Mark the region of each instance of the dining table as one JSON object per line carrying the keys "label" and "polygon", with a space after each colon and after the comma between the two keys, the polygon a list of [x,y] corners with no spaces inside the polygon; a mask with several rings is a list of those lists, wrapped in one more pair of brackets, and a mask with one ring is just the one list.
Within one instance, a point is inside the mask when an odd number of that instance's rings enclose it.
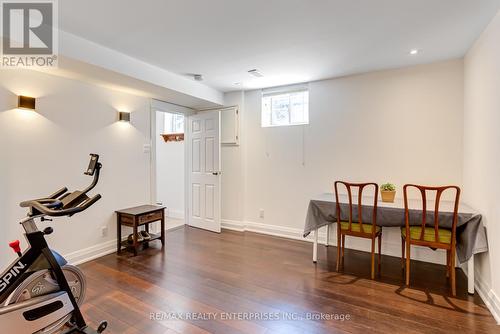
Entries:
{"label": "dining table", "polygon": [[[459,264],[467,263],[468,290],[469,294],[474,294],[474,254],[488,251],[486,231],[483,224],[481,214],[465,203],[460,202],[458,208],[456,235],[456,253]],[[330,225],[337,222],[337,213],[335,197],[333,193],[323,193],[309,200],[303,235],[305,239],[313,231],[313,262],[317,262],[318,242],[319,228],[326,227],[326,245],[330,245]],[[377,213],[376,222],[379,227],[405,227],[405,206],[402,198],[397,198],[392,202],[377,201]],[[454,201],[443,199],[439,203],[439,209],[438,218],[440,227],[451,229],[453,220]],[[408,199],[409,219],[411,225],[422,226],[423,206],[422,199]],[[374,196],[363,195],[361,210],[363,223],[372,223]],[[349,221],[349,200],[347,195],[339,193],[340,215],[342,221]],[[435,203],[434,199],[428,199],[426,212],[427,226],[433,227]],[[358,221],[358,201],[357,196],[353,195],[351,200],[353,209],[352,216],[352,221]]]}

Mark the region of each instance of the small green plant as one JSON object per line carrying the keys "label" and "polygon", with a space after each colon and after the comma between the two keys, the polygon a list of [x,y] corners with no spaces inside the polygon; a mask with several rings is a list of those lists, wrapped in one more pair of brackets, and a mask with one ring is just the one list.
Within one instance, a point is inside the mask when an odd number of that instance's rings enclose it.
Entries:
{"label": "small green plant", "polygon": [[394,184],[390,183],[385,183],[380,186],[380,189],[383,191],[394,191],[396,190],[396,186]]}

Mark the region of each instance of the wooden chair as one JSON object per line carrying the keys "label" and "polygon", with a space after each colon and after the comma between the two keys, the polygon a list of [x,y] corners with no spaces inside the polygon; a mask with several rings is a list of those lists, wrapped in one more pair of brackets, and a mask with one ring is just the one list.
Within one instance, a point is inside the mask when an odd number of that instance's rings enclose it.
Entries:
{"label": "wooden chair", "polygon": [[[337,272],[340,268],[340,263],[344,264],[345,235],[371,239],[371,278],[374,279],[375,275],[375,268],[374,264],[375,258],[375,239],[378,238],[378,270],[380,273],[381,259],[381,247],[382,229],[376,223],[377,215],[378,185],[375,183],[351,183],[340,181],[336,181],[334,185],[335,191],[337,218]],[[364,188],[368,186],[373,186],[374,190],[373,215],[371,223],[363,223],[362,214],[362,196]],[[346,187],[349,203],[349,216],[348,221],[342,221],[341,216],[338,187],[340,184]],[[357,222],[353,222],[352,188],[358,188],[358,218]]]}
{"label": "wooden chair", "polygon": [[[460,196],[460,187],[454,186],[434,187],[408,184],[403,187],[404,194],[405,216],[405,227],[401,227],[402,249],[402,265],[404,268],[405,258],[405,247],[406,249],[406,285],[409,286],[410,280],[410,245],[416,245],[429,247],[433,249],[446,249],[447,253],[447,277],[451,276],[451,281],[452,295],[456,296],[455,275],[456,232],[458,213],[458,208]],[[455,190],[455,196],[451,230],[439,227],[439,207],[442,194],[448,189]],[[409,210],[408,203],[408,188],[418,188],[422,197],[422,222],[420,226],[410,226]],[[433,228],[431,224],[427,224],[427,191],[436,192]]]}

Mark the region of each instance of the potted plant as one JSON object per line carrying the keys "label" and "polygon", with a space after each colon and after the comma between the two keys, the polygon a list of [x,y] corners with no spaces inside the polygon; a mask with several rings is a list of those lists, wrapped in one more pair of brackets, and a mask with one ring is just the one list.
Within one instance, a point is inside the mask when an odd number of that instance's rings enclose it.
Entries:
{"label": "potted plant", "polygon": [[396,188],[394,184],[389,183],[385,183],[380,186],[380,190],[383,202],[394,202],[396,192]]}

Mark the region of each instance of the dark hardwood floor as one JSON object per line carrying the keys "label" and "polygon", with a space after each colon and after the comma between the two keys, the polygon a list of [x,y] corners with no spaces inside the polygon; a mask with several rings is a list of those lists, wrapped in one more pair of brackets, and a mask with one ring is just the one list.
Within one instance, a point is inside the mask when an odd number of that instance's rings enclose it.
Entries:
{"label": "dark hardwood floor", "polygon": [[[457,269],[457,298],[452,298],[449,292],[444,266],[415,261],[412,266],[412,288],[404,288],[399,258],[382,256],[382,274],[375,281],[369,280],[370,254],[346,249],[345,269],[343,274],[335,272],[336,248],[320,246],[318,263],[314,265],[311,260],[312,244],[251,233],[243,233],[224,230],[221,234],[185,227],[167,233],[166,249],[162,251],[157,241],[135,258],[128,254],[119,256],[112,254],[81,265],[87,278],[88,292],[83,311],[89,322],[95,325],[104,318],[109,321],[108,333],[232,333],[464,333],[485,333],[500,332],[492,316],[478,296],[470,297],[466,292],[466,277]],[[336,319],[309,319],[313,316],[317,317],[322,314]],[[158,319],[151,320],[151,313]]]}

